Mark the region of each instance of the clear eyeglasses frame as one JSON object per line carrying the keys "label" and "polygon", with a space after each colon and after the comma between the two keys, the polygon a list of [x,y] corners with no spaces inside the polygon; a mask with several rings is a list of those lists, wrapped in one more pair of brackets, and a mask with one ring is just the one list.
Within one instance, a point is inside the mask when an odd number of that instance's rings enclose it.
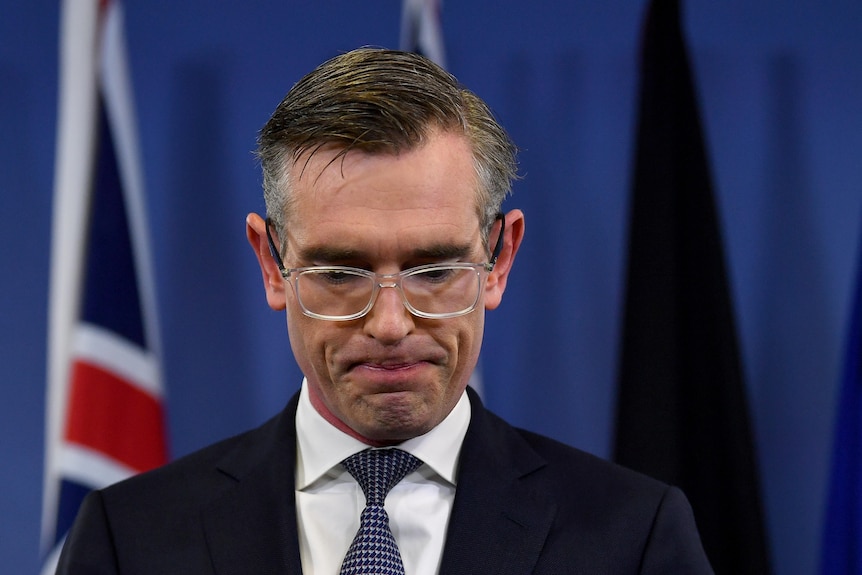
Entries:
{"label": "clear eyeglasses frame", "polygon": [[413,316],[429,319],[446,319],[468,314],[476,308],[488,273],[493,270],[502,247],[505,224],[503,214],[496,216],[503,222],[490,260],[485,263],[458,262],[422,265],[391,274],[381,274],[364,269],[338,265],[285,268],[270,231],[271,221],[266,219],[266,231],[270,252],[283,278],[292,285],[302,311],[306,316],[327,321],[348,321],[361,318],[371,310],[382,287],[398,289],[403,304]]}

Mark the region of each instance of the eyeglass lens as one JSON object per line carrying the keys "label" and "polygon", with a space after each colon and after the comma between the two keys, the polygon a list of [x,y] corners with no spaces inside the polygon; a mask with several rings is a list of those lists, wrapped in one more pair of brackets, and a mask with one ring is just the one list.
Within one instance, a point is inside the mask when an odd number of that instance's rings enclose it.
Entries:
{"label": "eyeglass lens", "polygon": [[[422,314],[439,315],[469,311],[477,302],[481,285],[481,273],[473,267],[435,267],[402,276],[400,283],[403,297],[410,307]],[[333,317],[347,317],[360,313],[370,305],[375,294],[377,279],[347,270],[312,269],[301,272],[296,279],[296,289],[301,305],[308,311],[314,314]],[[380,287],[394,287],[398,281],[394,280],[381,282]]]}

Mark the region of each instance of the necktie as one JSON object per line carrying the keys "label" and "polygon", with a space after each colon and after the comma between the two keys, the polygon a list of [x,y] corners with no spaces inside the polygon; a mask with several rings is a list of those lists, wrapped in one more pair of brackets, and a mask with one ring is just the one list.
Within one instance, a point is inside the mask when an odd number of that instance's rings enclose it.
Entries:
{"label": "necktie", "polygon": [[346,555],[341,568],[341,575],[404,575],[404,569],[400,553],[389,525],[389,518],[384,508],[384,501],[391,488],[422,463],[419,459],[400,449],[368,449],[345,459],[342,463],[360,485],[366,498],[366,506],[360,517],[360,527]]}

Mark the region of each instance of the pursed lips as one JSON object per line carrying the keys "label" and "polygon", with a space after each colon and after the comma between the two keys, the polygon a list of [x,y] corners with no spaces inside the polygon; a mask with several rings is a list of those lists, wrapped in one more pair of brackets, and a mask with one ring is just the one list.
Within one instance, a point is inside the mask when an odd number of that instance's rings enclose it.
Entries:
{"label": "pursed lips", "polygon": [[401,358],[397,360],[381,360],[377,359],[360,361],[353,363],[348,370],[358,381],[365,381],[366,385],[370,385],[378,390],[383,392],[406,391],[412,388],[422,380],[423,372],[433,366],[433,362],[426,360],[408,360]]}
{"label": "pursed lips", "polygon": [[351,374],[356,377],[386,384],[408,383],[414,377],[428,376],[427,369],[443,367],[448,363],[448,353],[442,347],[429,345],[404,345],[390,349],[345,349],[341,355],[333,357],[333,367],[340,365],[342,369],[335,370],[343,375]]}
{"label": "pursed lips", "polygon": [[401,370],[410,368],[420,363],[426,363],[424,362],[403,362],[391,363],[363,362],[358,365],[371,369],[389,371]]}
{"label": "pursed lips", "polygon": [[378,376],[385,376],[390,373],[393,377],[406,374],[417,369],[430,365],[428,361],[419,360],[417,361],[382,362],[368,361],[358,362],[352,365],[349,371],[365,370]]}
{"label": "pursed lips", "polygon": [[351,354],[352,356],[345,357],[341,365],[346,365],[348,371],[358,368],[363,368],[380,371],[401,371],[427,365],[439,365],[445,363],[445,354],[441,349],[434,352],[416,350],[412,353],[400,349],[398,353],[385,353]]}

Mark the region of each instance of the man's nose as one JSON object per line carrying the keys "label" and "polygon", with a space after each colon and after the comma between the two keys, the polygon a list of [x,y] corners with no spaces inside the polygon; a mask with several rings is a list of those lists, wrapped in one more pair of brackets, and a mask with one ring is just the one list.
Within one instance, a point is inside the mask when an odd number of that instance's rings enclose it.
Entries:
{"label": "man's nose", "polygon": [[393,343],[399,341],[412,331],[414,324],[414,318],[403,302],[400,290],[394,282],[382,282],[375,300],[371,309],[365,317],[364,330],[368,335],[385,343]]}

